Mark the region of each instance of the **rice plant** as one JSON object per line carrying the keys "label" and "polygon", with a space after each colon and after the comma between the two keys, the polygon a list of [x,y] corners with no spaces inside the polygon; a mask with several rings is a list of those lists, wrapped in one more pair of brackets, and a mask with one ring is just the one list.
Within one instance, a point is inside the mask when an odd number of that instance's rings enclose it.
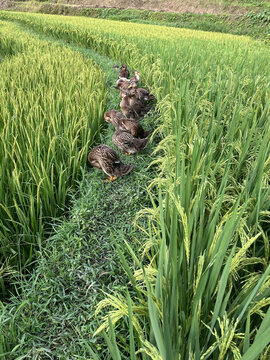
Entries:
{"label": "rice plant", "polygon": [[86,157],[88,149],[100,127],[106,101],[106,90],[103,72],[89,60],[62,47],[36,39],[19,30],[14,25],[1,22],[0,39],[0,48],[7,54],[1,64],[0,89],[0,139],[0,162],[1,166],[0,185],[0,236],[1,242],[0,259],[18,264],[17,270],[21,271],[31,263],[34,247],[40,245],[51,219],[62,214],[68,195],[77,182],[83,175],[86,163]]}

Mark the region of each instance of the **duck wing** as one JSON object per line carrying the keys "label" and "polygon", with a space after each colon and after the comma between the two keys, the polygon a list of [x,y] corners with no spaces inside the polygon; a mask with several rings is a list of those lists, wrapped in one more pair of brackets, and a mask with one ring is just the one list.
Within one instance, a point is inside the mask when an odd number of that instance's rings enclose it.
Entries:
{"label": "duck wing", "polygon": [[135,140],[136,140],[130,133],[126,131],[123,131],[117,134],[117,139],[127,148],[134,147]]}
{"label": "duck wing", "polygon": [[145,148],[148,142],[148,138],[144,139],[135,138],[133,135],[128,132],[124,131],[118,131],[113,135],[113,140],[116,146],[125,151],[133,153]]}
{"label": "duck wing", "polygon": [[108,147],[105,145],[103,145],[103,146],[100,150],[102,154],[101,155],[100,165],[103,171],[109,176],[113,176],[115,173],[115,168],[119,167],[121,164],[121,163],[120,159],[117,154],[112,148]]}
{"label": "duck wing", "polygon": [[118,164],[119,162],[120,164],[120,159],[116,152],[111,148],[107,146],[104,145],[101,149],[102,154],[102,158],[110,162]]}

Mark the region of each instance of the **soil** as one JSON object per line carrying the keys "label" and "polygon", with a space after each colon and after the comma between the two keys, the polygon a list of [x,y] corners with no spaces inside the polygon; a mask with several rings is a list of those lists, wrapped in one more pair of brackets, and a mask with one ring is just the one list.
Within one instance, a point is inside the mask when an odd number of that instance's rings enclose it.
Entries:
{"label": "soil", "polygon": [[123,0],[68,0],[64,1],[62,0],[58,0],[58,3],[62,3],[78,5],[85,7],[111,8],[126,9],[140,9],[157,11],[166,12],[187,13],[208,14],[219,14],[223,13],[236,14],[241,14],[245,13],[251,9],[241,5],[230,5],[230,3],[225,0],[214,1],[212,0],[133,0],[129,1]]}
{"label": "soil", "polygon": [[[105,8],[128,9],[133,9],[148,10],[164,12],[185,13],[208,14],[224,14],[222,13],[239,15],[250,11],[251,8],[240,5],[231,5],[229,1],[223,0],[216,1],[210,0],[132,0],[128,1],[124,0],[58,0],[52,3],[64,4],[81,8]],[[0,0],[0,9],[11,7],[13,2],[9,0]]]}
{"label": "soil", "polygon": [[8,5],[6,1],[4,0],[0,0],[0,10],[3,9],[9,8],[8,7]]}

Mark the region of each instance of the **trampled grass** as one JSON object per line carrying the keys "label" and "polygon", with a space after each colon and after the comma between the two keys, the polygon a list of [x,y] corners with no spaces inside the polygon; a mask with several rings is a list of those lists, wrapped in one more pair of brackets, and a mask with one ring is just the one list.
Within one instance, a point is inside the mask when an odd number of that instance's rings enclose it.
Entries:
{"label": "trampled grass", "polygon": [[134,296],[111,293],[100,305],[99,309],[108,307],[108,315],[99,331],[110,327],[109,336],[104,336],[114,359],[213,359],[268,359],[270,338],[266,330],[269,326],[270,283],[269,252],[269,136],[269,92],[270,76],[268,47],[249,38],[193,31],[81,18],[66,18],[1,12],[1,18],[18,21],[36,31],[87,47],[92,47],[97,51],[140,70],[142,76],[157,98],[159,115],[157,132],[163,137],[152,160],[160,168],[159,177],[154,180],[150,188],[153,206],[142,210],[141,216],[149,216],[149,228],[145,229],[146,239],[140,259],[133,253],[131,244],[126,243],[134,260],[132,272],[120,249],[118,249],[123,266],[129,276]]}
{"label": "trampled grass", "polygon": [[107,93],[105,86],[103,72],[90,61],[79,55],[75,57],[72,51],[34,38],[21,32],[14,25],[1,22],[0,47],[5,56],[1,64],[0,89],[1,96],[0,117],[0,162],[1,166],[0,187],[0,233],[1,243],[0,258],[18,264],[18,270],[22,271],[32,260],[33,246],[39,246],[46,230],[44,224],[63,213],[69,191],[83,175],[86,163],[85,153],[99,129],[103,115]]}

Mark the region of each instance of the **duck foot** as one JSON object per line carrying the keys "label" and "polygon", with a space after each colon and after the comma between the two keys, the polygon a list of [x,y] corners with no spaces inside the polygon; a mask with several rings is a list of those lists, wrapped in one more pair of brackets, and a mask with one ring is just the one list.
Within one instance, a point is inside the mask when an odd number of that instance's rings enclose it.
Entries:
{"label": "duck foot", "polygon": [[127,152],[124,154],[128,156],[132,155],[132,153]]}
{"label": "duck foot", "polygon": [[117,179],[117,177],[112,176],[111,175],[109,179],[102,180],[107,183],[108,183],[113,181]]}

